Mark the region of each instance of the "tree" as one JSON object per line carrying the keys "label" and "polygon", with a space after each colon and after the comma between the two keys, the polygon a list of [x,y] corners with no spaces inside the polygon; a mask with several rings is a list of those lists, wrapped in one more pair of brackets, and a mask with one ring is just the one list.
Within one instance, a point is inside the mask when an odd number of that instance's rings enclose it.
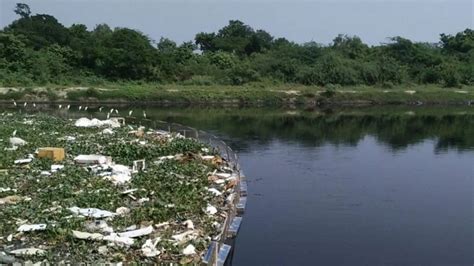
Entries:
{"label": "tree", "polygon": [[155,51],[148,37],[137,31],[125,28],[118,28],[113,31],[111,35],[107,35],[101,44],[103,47],[99,54],[99,60],[100,64],[97,65],[99,72],[111,78],[120,79],[153,79],[154,77],[149,75],[153,72],[153,64],[155,56]]}
{"label": "tree", "polygon": [[256,31],[249,26],[238,20],[231,20],[228,25],[222,28],[216,33],[200,33],[195,36],[195,42],[203,52],[211,52],[222,51],[234,53],[240,56],[250,55],[253,53],[258,53],[270,48],[272,44],[273,38],[268,32],[261,30]]}
{"label": "tree", "polygon": [[69,31],[62,24],[58,22],[56,18],[52,16],[44,14],[40,14],[28,17],[23,17],[15,21],[4,30],[19,35],[24,35],[28,40],[27,45],[37,50],[53,44],[65,45],[69,45]]}
{"label": "tree", "polygon": [[29,17],[31,13],[30,8],[27,4],[21,3],[17,3],[16,5],[16,9],[15,7],[14,12],[22,18],[27,18]]}
{"label": "tree", "polygon": [[365,44],[362,41],[359,37],[355,36],[351,36],[340,34],[333,40],[332,48],[337,51],[341,52],[345,56],[351,58],[351,59],[362,58],[368,53],[369,47]]}
{"label": "tree", "polygon": [[472,55],[472,51],[474,51],[474,30],[470,29],[467,29],[462,32],[457,33],[455,36],[443,34],[442,33],[440,38],[441,42],[441,45],[445,53],[457,56],[460,60],[469,61]]}
{"label": "tree", "polygon": [[200,32],[202,33],[198,33],[195,37],[195,41],[196,45],[198,45],[200,50],[204,52],[213,52],[217,50],[217,49],[214,42],[216,37],[214,33],[206,33]]}

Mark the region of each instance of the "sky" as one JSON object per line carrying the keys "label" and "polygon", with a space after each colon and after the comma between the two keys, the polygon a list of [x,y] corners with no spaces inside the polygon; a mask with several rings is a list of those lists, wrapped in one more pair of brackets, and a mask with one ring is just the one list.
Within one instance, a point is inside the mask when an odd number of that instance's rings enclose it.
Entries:
{"label": "sky", "polygon": [[430,42],[438,42],[440,33],[454,34],[467,28],[474,28],[474,0],[321,0],[164,0],[0,0],[0,27],[4,27],[17,18],[13,11],[16,2],[20,1],[29,4],[33,14],[38,13],[53,15],[66,26],[82,23],[92,30],[96,24],[106,23],[112,27],[126,27],[136,29],[144,33],[152,39],[157,41],[162,37],[169,38],[179,43],[192,40],[197,32],[214,32],[226,25],[229,20],[240,20],[256,29],[263,29],[276,37],[283,37],[299,43],[313,41],[327,45],[339,34],[357,35],[366,43],[373,45],[388,42],[388,37],[401,36],[415,41]]}

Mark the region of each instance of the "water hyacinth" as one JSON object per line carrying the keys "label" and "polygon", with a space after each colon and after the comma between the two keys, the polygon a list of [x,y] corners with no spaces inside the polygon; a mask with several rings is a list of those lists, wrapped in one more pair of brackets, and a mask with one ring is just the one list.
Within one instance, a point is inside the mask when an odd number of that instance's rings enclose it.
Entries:
{"label": "water hyacinth", "polygon": [[[97,127],[76,127],[73,121],[45,115],[31,115],[5,114],[0,117],[0,183],[2,187],[0,191],[0,251],[10,254],[19,262],[27,260],[57,262],[61,261],[80,262],[109,262],[130,261],[153,262],[179,262],[184,256],[191,257],[191,262],[199,262],[201,256],[207,247],[210,239],[221,232],[213,224],[222,223],[225,218],[221,214],[225,204],[225,198],[229,196],[226,186],[217,184],[209,177],[214,173],[223,171],[225,163],[211,148],[195,140],[179,137],[175,134],[153,134],[153,129],[142,129],[150,134],[138,134],[138,127],[131,125],[112,128],[114,134],[101,134],[109,126],[109,122]],[[66,158],[60,162],[38,157],[35,151],[42,147],[58,147],[66,149]],[[74,160],[78,155],[95,155],[111,157],[111,162],[92,164],[78,163]],[[25,143],[12,151],[10,140],[14,131]],[[114,182],[114,165],[120,165],[120,174],[130,175],[130,179],[122,177],[121,182]],[[131,172],[133,161],[145,160],[146,168]],[[15,160],[27,158],[30,153],[34,155],[31,161],[23,164],[15,164]],[[23,249],[33,250],[36,252],[12,252]],[[207,206],[215,206],[210,215]],[[165,155],[171,159],[160,160]],[[207,160],[214,155],[217,160]],[[176,238],[176,234],[187,237]]]}

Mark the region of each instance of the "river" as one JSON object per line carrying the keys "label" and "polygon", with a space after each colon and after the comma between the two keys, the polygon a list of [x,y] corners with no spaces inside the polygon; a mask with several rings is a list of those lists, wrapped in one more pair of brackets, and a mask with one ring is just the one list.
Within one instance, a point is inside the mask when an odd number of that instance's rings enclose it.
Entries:
{"label": "river", "polygon": [[441,111],[442,108],[373,108],[367,109],[324,111],[291,111],[250,109],[205,110],[199,109],[147,111],[162,119],[182,123],[216,133],[238,151],[241,163],[249,181],[249,199],[241,230],[238,236],[233,261],[233,265],[472,265],[474,261],[473,227],[474,125],[474,110],[453,108]]}
{"label": "river", "polygon": [[[205,109],[146,109],[149,118],[181,123],[214,133],[220,137],[239,153],[241,164],[249,182],[249,196],[242,226],[237,239],[232,264],[237,265],[473,265],[474,259],[473,229],[474,225],[473,199],[474,153],[474,108],[423,108],[388,107],[330,110]],[[135,113],[142,114],[136,107]]]}

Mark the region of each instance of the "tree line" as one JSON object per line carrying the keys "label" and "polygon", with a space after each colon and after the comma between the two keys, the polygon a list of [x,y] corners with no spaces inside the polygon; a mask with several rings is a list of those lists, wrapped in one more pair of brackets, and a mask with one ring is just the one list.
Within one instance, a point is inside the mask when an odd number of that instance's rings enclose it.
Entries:
{"label": "tree line", "polygon": [[234,20],[216,32],[196,34],[194,40],[180,44],[164,37],[156,42],[137,30],[126,28],[111,28],[103,23],[90,30],[84,24],[74,24],[67,28],[53,16],[45,14],[32,14],[29,5],[18,3],[14,11],[19,17],[0,31],[0,81],[5,85],[78,84],[95,84],[110,81],[126,81],[172,83],[187,85],[240,85],[253,82],[290,83],[325,86],[330,84],[343,86],[360,85],[380,85],[388,87],[399,84],[437,84],[449,87],[474,84],[474,30],[467,29],[454,35],[442,34],[438,43],[421,43],[398,37],[389,38],[389,42],[374,46],[368,46],[358,36],[338,35],[329,46],[313,42],[299,44],[283,38],[276,38],[264,30],[256,30],[240,21]]}

